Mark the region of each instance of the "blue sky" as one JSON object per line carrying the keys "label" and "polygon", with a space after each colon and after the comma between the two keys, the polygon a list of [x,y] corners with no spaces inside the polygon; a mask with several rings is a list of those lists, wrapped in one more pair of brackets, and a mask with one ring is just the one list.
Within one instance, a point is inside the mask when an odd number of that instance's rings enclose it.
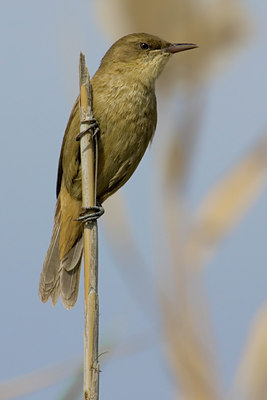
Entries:
{"label": "blue sky", "polygon": [[[27,1],[6,1],[0,16],[1,79],[1,131],[0,164],[2,173],[1,242],[1,254],[0,313],[1,317],[0,342],[0,381],[7,380],[62,361],[82,357],[83,304],[81,295],[75,308],[69,313],[59,303],[53,310],[49,304],[43,305],[38,298],[38,283],[43,261],[50,238],[55,201],[55,189],[57,166],[62,137],[72,104],[78,92],[78,58],[80,49],[84,52],[92,76],[111,41],[102,32],[93,13],[93,4],[85,1],[72,2],[62,0],[41,2]],[[267,52],[266,29],[267,2],[249,0],[245,2],[255,23],[253,36],[227,69],[211,81],[207,98],[207,107],[193,169],[190,190],[190,202],[195,208],[208,190],[225,171],[247,150],[266,127],[267,81]],[[224,381],[229,384],[241,351],[253,315],[266,298],[267,268],[267,191],[265,190],[255,205],[223,242],[212,261],[205,275],[212,310]],[[102,342],[108,342],[144,332],[158,336],[147,317],[133,300],[118,270],[100,222],[100,281]],[[171,398],[173,389],[170,378],[162,360],[161,348],[150,346],[145,351],[105,365],[101,377],[102,400],[109,398]],[[146,240],[133,198],[137,190],[141,191],[152,172],[150,152],[125,189],[135,221],[135,228],[145,244]],[[64,384],[24,397],[30,399],[57,398]],[[120,393],[113,382],[120,379]]]}

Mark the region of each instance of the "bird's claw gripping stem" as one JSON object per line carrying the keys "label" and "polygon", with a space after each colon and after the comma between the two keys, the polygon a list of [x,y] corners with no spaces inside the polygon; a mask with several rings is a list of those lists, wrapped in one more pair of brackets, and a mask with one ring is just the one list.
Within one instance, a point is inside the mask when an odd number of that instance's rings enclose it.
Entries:
{"label": "bird's claw gripping stem", "polygon": [[89,123],[89,125],[86,129],[81,131],[76,137],[76,141],[79,141],[83,135],[89,132],[90,131],[92,131],[92,137],[95,137],[100,131],[100,129],[97,121],[95,118],[92,118],[82,121],[82,123]]}
{"label": "bird's claw gripping stem", "polygon": [[83,209],[83,210],[80,215],[75,221],[80,221],[84,223],[91,222],[96,220],[104,214],[104,209],[101,204],[100,206],[96,205],[98,206],[94,206]]}

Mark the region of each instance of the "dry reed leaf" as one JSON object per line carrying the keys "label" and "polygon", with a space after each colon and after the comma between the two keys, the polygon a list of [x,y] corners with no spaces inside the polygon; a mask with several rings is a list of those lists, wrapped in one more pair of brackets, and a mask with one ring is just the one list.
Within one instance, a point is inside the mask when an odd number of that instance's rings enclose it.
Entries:
{"label": "dry reed leaf", "polygon": [[251,331],[244,349],[236,379],[233,392],[230,397],[233,399],[240,398],[243,400],[267,400],[267,303],[258,314],[251,329]]}
{"label": "dry reed leaf", "polygon": [[103,221],[104,228],[108,236],[108,239],[120,271],[130,291],[133,295],[135,301],[147,315],[151,317],[154,313],[153,297],[152,290],[152,281],[146,268],[145,269],[146,263],[141,253],[135,236],[133,232],[130,214],[123,196],[123,190],[110,197],[105,204],[106,212]]}
{"label": "dry reed leaf", "polygon": [[266,182],[267,163],[266,154],[267,148],[266,137],[247,155],[225,176],[215,185],[205,198],[200,207],[188,237],[187,254],[187,260],[191,266],[199,266],[203,261],[221,240],[237,223],[259,196]]}
{"label": "dry reed leaf", "polygon": [[[137,334],[125,340],[121,340],[121,338],[117,338],[117,340],[104,345],[99,351],[99,355],[101,367],[106,364],[110,362],[115,362],[119,360],[141,352],[150,348],[156,344],[156,338],[151,336],[151,332],[144,332],[146,333]],[[82,395],[83,372],[83,368],[82,363],[80,368],[73,376],[71,382],[65,390],[63,394],[58,398],[61,400],[73,400],[80,399]]]}
{"label": "dry reed leaf", "polygon": [[0,400],[8,400],[21,397],[27,394],[38,391],[70,377],[72,375],[76,374],[79,368],[78,365],[79,365],[78,361],[70,360],[55,366],[51,366],[47,368],[4,382],[0,383]]}
{"label": "dry reed leaf", "polygon": [[187,217],[186,204],[181,204],[177,207],[177,197],[169,195],[165,204],[164,211],[167,240],[169,247],[168,254],[170,258],[170,264],[158,265],[162,273],[160,281],[160,296],[162,311],[162,325],[166,340],[166,352],[172,374],[176,381],[183,400],[215,400],[220,398],[220,383],[218,375],[218,365],[215,355],[215,348],[207,303],[201,281],[201,277],[196,270],[188,269],[183,257],[184,241],[185,236],[183,230],[186,226]]}
{"label": "dry reed leaf", "polygon": [[102,221],[111,241],[112,245],[120,257],[127,257],[128,251],[132,252],[132,246],[135,245],[135,240],[131,225],[129,211],[126,204],[122,191],[115,194],[108,199],[105,207],[107,211]]}
{"label": "dry reed leaf", "polygon": [[192,159],[198,137],[201,121],[204,114],[205,102],[205,96],[203,92],[200,88],[194,87],[183,98],[183,110],[178,121],[176,121],[174,131],[167,141],[164,134],[164,140],[166,144],[166,149],[163,155],[163,159],[162,164],[166,167],[161,169],[163,170],[163,184],[165,195],[167,189],[170,196],[172,192],[177,192],[177,188],[181,191],[188,180],[188,172],[192,163]]}
{"label": "dry reed leaf", "polygon": [[72,381],[65,391],[62,396],[58,397],[59,400],[76,400],[81,399],[82,395],[83,379],[83,366],[81,366],[81,368],[79,372],[75,377],[74,375]]}
{"label": "dry reed leaf", "polygon": [[[167,296],[161,296],[163,325],[166,341],[165,347],[172,374],[178,384],[179,391],[182,395],[181,397],[186,400],[215,400],[219,398],[219,381],[217,375],[217,369],[215,366],[212,342],[209,342],[202,329],[204,322],[200,318],[196,319],[194,316],[196,309],[196,304],[191,303],[189,296],[186,302],[183,298],[182,305],[178,302],[170,301]],[[201,307],[202,301],[198,304],[199,314],[201,315],[203,311]]]}

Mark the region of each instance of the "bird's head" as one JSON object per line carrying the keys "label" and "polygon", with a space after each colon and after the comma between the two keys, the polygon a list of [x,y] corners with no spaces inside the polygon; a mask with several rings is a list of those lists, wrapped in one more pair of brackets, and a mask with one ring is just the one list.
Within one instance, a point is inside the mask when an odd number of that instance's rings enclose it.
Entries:
{"label": "bird's head", "polygon": [[190,43],[171,43],[159,38],[159,37],[145,33],[135,33],[123,37],[118,40],[112,45],[103,58],[101,64],[100,68],[111,69],[109,71],[133,77],[133,79],[140,79],[145,82],[154,82],[159,75],[170,58],[170,56],[176,53],[198,47],[197,45]]}

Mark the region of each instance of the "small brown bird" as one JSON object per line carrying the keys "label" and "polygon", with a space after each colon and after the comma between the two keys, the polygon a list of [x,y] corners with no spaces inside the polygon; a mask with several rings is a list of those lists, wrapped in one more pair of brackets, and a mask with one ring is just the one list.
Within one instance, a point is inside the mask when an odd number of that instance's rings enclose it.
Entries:
{"label": "small brown bird", "polygon": [[[99,154],[98,159],[97,199],[100,204],[120,188],[131,176],[137,167],[153,137],[156,128],[157,116],[155,89],[155,81],[163,69],[172,54],[198,47],[194,44],[173,44],[150,34],[142,33],[135,33],[123,37],[114,43],[102,59],[100,66],[91,81],[93,97],[93,113],[98,123],[100,130],[98,141]],[[81,215],[82,197],[80,153],[79,143],[75,140],[80,130],[79,97],[75,103],[68,122],[63,140],[59,162],[57,184],[57,200],[52,238],[44,263],[39,286],[39,295],[42,301],[46,302],[50,296],[53,306],[57,301],[60,294],[64,305],[68,310],[75,305],[78,294],[83,246],[83,227],[81,221],[74,221]]]}

